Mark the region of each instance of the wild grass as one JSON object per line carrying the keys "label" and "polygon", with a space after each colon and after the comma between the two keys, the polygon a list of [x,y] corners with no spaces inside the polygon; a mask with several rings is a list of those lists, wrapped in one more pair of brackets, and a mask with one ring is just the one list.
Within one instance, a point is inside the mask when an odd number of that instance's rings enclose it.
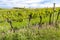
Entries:
{"label": "wild grass", "polygon": [[20,28],[19,30],[15,30],[15,32],[8,30],[4,32],[4,29],[3,32],[1,29],[0,32],[0,40],[60,40],[60,28],[52,27],[43,27],[38,29],[38,27],[32,27],[28,28]]}

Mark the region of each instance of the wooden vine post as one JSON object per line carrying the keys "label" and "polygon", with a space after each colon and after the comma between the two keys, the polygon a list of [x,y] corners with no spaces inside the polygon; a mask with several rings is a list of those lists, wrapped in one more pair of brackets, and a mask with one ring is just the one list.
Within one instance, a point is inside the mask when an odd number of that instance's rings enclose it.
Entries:
{"label": "wooden vine post", "polygon": [[55,15],[55,10],[56,12],[55,5],[57,3],[53,3],[53,25],[55,21],[55,17],[54,19]]}
{"label": "wooden vine post", "polygon": [[55,13],[55,3],[53,3],[53,10]]}

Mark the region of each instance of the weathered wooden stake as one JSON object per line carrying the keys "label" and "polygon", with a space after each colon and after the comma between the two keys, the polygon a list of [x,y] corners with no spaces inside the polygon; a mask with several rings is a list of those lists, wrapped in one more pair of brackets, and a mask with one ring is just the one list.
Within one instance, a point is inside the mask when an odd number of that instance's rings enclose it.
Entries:
{"label": "weathered wooden stake", "polygon": [[55,3],[53,3],[53,10],[55,13]]}
{"label": "weathered wooden stake", "polygon": [[54,16],[56,10],[55,7],[55,3],[53,3],[53,23],[54,25],[55,17],[54,19],[55,14]]}

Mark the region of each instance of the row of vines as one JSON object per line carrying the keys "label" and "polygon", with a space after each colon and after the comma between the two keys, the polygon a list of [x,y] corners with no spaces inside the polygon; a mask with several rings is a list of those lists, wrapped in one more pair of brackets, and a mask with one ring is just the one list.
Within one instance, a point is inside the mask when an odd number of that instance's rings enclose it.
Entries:
{"label": "row of vines", "polygon": [[58,10],[58,9],[54,11],[54,10],[51,9],[53,8],[45,8],[43,9],[14,9],[4,10],[0,10],[0,25],[6,27],[8,27],[12,29],[18,29],[22,27],[28,27],[35,26],[40,27],[49,25],[56,26],[58,25],[59,27],[60,19],[60,10]]}

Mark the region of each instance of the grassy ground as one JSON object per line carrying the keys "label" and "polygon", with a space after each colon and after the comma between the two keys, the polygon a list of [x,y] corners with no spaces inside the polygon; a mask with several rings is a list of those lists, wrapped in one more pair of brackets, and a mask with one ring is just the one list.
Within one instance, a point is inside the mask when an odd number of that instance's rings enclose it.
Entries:
{"label": "grassy ground", "polygon": [[25,28],[21,28],[17,30],[14,31],[16,32],[14,32],[10,30],[4,31],[6,30],[0,30],[0,40],[60,40],[60,27],[58,28],[49,26],[47,27],[40,27],[42,28],[35,27]]}

